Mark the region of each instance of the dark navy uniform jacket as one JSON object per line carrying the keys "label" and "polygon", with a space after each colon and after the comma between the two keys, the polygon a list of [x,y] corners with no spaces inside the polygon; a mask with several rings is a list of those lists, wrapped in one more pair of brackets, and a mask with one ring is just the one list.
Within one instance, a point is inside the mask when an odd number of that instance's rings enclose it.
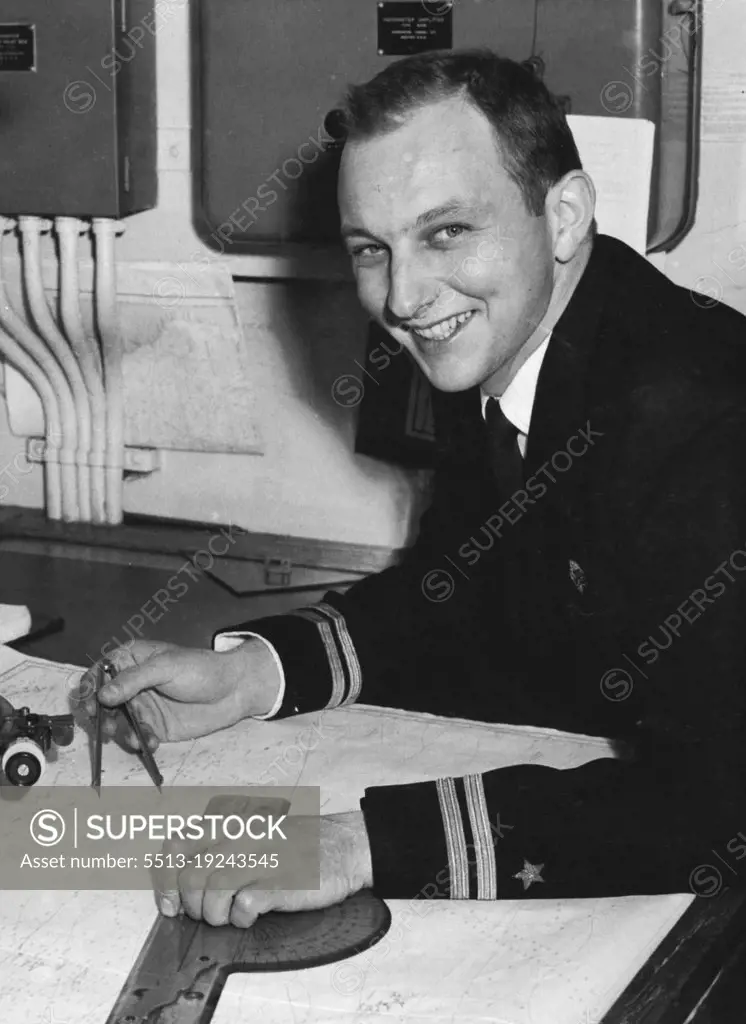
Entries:
{"label": "dark navy uniform jacket", "polygon": [[281,658],[287,686],[278,717],[359,702],[484,721],[541,726],[611,738],[615,754],[566,771],[529,763],[462,778],[367,789],[362,806],[371,843],[375,891],[384,897],[518,898],[590,897],[691,891],[711,896],[720,881],[736,886],[746,875],[746,317],[675,285],[626,244],[598,235],[586,270],[554,330],[540,371],[524,463],[525,489],[501,495],[490,472],[479,390],[434,395],[439,461],[432,503],[421,522],[418,539],[396,566],[358,582],[342,595],[332,592],[318,606],[237,626],[267,638]]}

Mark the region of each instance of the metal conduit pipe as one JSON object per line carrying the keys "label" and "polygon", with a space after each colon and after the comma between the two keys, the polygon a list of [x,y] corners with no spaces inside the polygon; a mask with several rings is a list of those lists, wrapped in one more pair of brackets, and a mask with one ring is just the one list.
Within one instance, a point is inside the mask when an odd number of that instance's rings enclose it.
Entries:
{"label": "metal conduit pipe", "polygon": [[33,217],[20,217],[19,221],[22,243],[24,280],[31,315],[39,332],[61,366],[68,381],[73,396],[77,422],[77,442],[75,462],[77,466],[79,518],[88,523],[91,518],[89,454],[91,447],[91,413],[88,394],[81,370],[68,342],[60,331],[50,313],[44,293],[41,270],[40,240],[42,225],[40,219]]}
{"label": "metal conduit pipe", "polygon": [[56,217],[55,223],[60,249],[60,312],[62,324],[72,350],[78,361],[87,390],[91,413],[91,445],[89,454],[91,515],[93,522],[99,524],[106,522],[105,490],[106,416],[106,399],[103,384],[101,355],[95,338],[89,338],[84,330],[79,301],[79,282],[77,256],[79,234],[84,226],[82,222],[70,217]]}
{"label": "metal conduit pipe", "polygon": [[117,221],[105,218],[94,218],[93,229],[96,243],[95,278],[95,294],[96,316],[101,341],[107,406],[106,494],[107,502],[107,521],[112,525],[121,523],[123,518],[122,502],[124,441],[124,398],[122,350],[118,327],[115,252],[115,236],[118,228]]}
{"label": "metal conduit pipe", "polygon": [[62,517],[62,506],[60,480],[59,445],[62,431],[57,397],[43,370],[9,334],[0,326],[0,354],[23,375],[37,392],[41,400],[45,416],[45,436],[46,440],[44,457],[45,493],[45,500],[48,519],[59,521]]}
{"label": "metal conduit pipe", "polygon": [[[78,520],[78,497],[75,467],[75,450],[77,442],[77,417],[70,387],[58,363],[44,343],[16,312],[11,305],[5,289],[2,254],[0,248],[0,325],[5,333],[5,351],[13,352],[12,361],[24,375],[33,374],[42,400],[47,396],[46,417],[46,447],[45,460],[53,465],[48,480],[48,515],[52,518],[62,517],[67,522]],[[27,359],[40,368],[54,398],[52,403],[49,398],[49,393],[31,367]],[[0,217],[0,240],[15,227],[14,223]]]}

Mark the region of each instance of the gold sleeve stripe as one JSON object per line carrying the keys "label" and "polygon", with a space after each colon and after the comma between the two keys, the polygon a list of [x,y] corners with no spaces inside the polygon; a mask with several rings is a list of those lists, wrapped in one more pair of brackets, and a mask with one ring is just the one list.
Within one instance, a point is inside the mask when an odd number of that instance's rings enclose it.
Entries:
{"label": "gold sleeve stripe", "polygon": [[362,675],[360,665],[343,615],[336,609],[325,602],[321,602],[315,607],[319,612],[326,615],[334,625],[338,640],[338,645],[344,658],[349,678],[349,691],[341,703],[347,705],[356,702],[359,698],[362,686]]}
{"label": "gold sleeve stripe", "polygon": [[313,608],[294,609],[289,614],[302,618],[316,625],[325,648],[330,667],[332,679],[332,689],[329,701],[325,706],[326,709],[336,708],[341,704],[344,698],[346,687],[345,673],[332,630],[328,621]]}
{"label": "gold sleeve stripe", "polygon": [[497,900],[497,868],[495,850],[490,829],[489,814],[484,788],[482,774],[466,775],[463,780],[476,860],[477,884],[477,900]]}
{"label": "gold sleeve stripe", "polygon": [[451,888],[450,899],[468,899],[470,894],[466,844],[454,778],[436,780],[437,790],[443,822],[449,866]]}

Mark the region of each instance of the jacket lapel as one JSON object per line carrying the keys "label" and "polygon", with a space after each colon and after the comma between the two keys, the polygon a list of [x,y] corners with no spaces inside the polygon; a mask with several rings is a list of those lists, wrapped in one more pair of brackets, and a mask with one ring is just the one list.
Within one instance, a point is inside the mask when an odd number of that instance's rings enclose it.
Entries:
{"label": "jacket lapel", "polygon": [[[586,269],[568,305],[554,328],[540,371],[531,419],[530,436],[526,454],[526,476],[533,474],[547,462],[551,473],[561,479],[563,475],[550,468],[555,453],[567,451],[568,440],[582,427],[586,427],[590,365],[599,333],[609,282],[609,254],[604,236],[596,239]],[[571,477],[573,466],[566,476]]]}
{"label": "jacket lapel", "polygon": [[545,613],[550,622],[556,619],[551,607],[571,606],[586,613],[595,607],[604,570],[599,563],[598,550],[587,530],[596,485],[611,461],[610,445],[605,445],[606,430],[595,414],[597,364],[605,362],[595,358],[604,343],[614,277],[614,240],[597,237],[586,270],[552,334],[537,383],[526,456],[526,478],[545,484],[546,490],[533,508],[529,570],[550,603]]}

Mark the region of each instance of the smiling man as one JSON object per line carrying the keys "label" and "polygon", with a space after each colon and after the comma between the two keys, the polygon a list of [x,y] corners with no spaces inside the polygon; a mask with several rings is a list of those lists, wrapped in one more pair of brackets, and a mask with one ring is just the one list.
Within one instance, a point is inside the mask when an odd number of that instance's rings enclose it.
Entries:
{"label": "smiling man", "polygon": [[[158,743],[204,734],[246,718],[282,717],[359,702],[488,721],[540,726],[609,737],[616,754],[564,772],[535,764],[366,792],[360,812],[321,818],[321,889],[300,897],[306,907],[325,905],[367,885],[384,897],[514,898],[589,897],[702,890],[714,849],[727,849],[744,824],[746,555],[745,317],[724,306],[703,307],[620,241],[594,233],[595,195],[559,106],[528,69],[487,52],[448,52],[406,57],[348,95],[339,195],[343,229],[363,306],[412,356],[432,384],[440,459],[432,502],[415,543],[399,564],[309,608],[228,628],[215,638],[215,652],[152,643],[122,651],[118,689],[100,694],[111,709],[130,697]],[[246,927],[268,908],[298,906],[298,894],[251,890],[249,875],[226,898],[206,873],[176,872],[161,894],[161,909]]]}
{"label": "smiling man", "polygon": [[[450,392],[481,385],[486,392],[501,395],[520,367],[541,344],[572,293],[590,256],[594,193],[590,179],[583,173],[571,134],[559,112],[547,117],[544,166],[538,165],[537,153],[525,153],[526,166],[519,169],[520,152],[505,160],[510,148],[498,142],[494,125],[475,103],[443,82],[442,95],[431,93],[429,102],[419,108],[413,103],[405,116],[382,105],[367,109],[368,96],[359,94],[352,107],[353,125],[343,155],[339,192],[343,236],[353,261],[362,306],[412,354],[434,387]],[[505,90],[492,97],[485,88],[482,102],[504,105],[513,84],[529,74],[506,63],[501,69]],[[548,201],[543,187],[528,189],[520,180],[532,174],[542,183],[562,184]],[[524,130],[530,130],[527,111],[515,111],[525,118]]]}

